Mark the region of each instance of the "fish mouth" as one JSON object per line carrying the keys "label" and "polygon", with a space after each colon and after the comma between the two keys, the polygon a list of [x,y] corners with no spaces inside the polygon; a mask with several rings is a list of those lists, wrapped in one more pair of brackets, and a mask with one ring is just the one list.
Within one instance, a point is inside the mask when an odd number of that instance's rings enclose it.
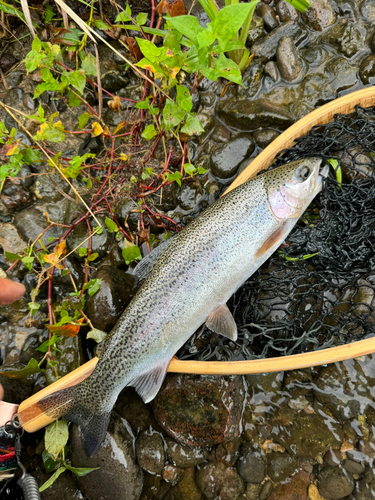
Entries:
{"label": "fish mouth", "polygon": [[320,192],[321,192],[323,185],[323,177],[325,180],[328,176],[329,171],[329,167],[327,164],[319,173],[317,178],[316,189],[314,196],[314,197]]}
{"label": "fish mouth", "polygon": [[328,177],[329,169],[329,165],[325,165],[327,166],[324,166],[322,170],[319,172],[319,176],[322,178],[326,178]]}

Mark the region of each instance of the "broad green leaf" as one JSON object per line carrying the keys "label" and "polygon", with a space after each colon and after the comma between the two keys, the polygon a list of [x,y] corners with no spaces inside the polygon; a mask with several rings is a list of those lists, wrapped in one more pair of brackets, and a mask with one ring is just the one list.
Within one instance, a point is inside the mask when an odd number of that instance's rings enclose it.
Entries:
{"label": "broad green leaf", "polygon": [[[40,346],[35,349],[40,352],[45,353],[47,352],[49,347],[54,345],[57,342],[61,341],[61,337],[56,336],[58,335],[53,334],[50,340],[47,340],[40,345]],[[72,318],[68,317],[65,317],[57,324],[53,326],[59,325],[59,326],[63,324],[63,323],[67,323],[71,322]]]}
{"label": "broad green leaf", "polygon": [[86,256],[88,251],[87,248],[83,247],[80,247],[78,250],[78,252],[79,256],[84,257]]}
{"label": "broad green leaf", "polygon": [[94,56],[90,53],[88,53],[81,63],[82,70],[84,71],[86,75],[93,76],[97,76],[96,60]]}
{"label": "broad green leaf", "polygon": [[200,121],[198,117],[189,114],[189,115],[185,122],[185,125],[181,128],[181,132],[182,132],[191,136],[193,135],[197,135],[203,132],[204,132],[204,130]]}
{"label": "broad green leaf", "polygon": [[115,22],[128,22],[132,19],[130,17],[131,15],[131,11],[129,14],[125,12],[120,12],[120,14],[116,17]]}
{"label": "broad green leaf", "polygon": [[41,123],[43,123],[46,121],[44,111],[44,109],[41,104],[39,104],[38,111],[38,115],[35,115],[33,114],[29,116],[29,119],[33,119]]}
{"label": "broad green leaf", "polygon": [[[56,143],[65,141],[65,134],[60,130],[56,126],[57,124],[52,125],[52,124],[46,122],[41,125],[37,133],[33,138],[38,141],[41,140],[47,140],[51,142],[56,142]],[[60,122],[57,123],[60,124]]]}
{"label": "broad green leaf", "polygon": [[73,47],[77,46],[80,42],[80,38],[83,34],[83,32],[75,28],[72,28],[68,30],[65,30],[58,35],[55,39],[56,43],[66,45],[69,47]]}
{"label": "broad green leaf", "polygon": [[71,107],[76,107],[80,106],[81,102],[81,101],[78,96],[73,93],[69,91],[68,104]]}
{"label": "broad green leaf", "polygon": [[75,475],[79,477],[81,477],[86,475],[95,470],[97,470],[100,468],[78,468],[67,465],[66,464],[66,468],[69,470]]}
{"label": "broad green leaf", "polygon": [[32,302],[28,303],[28,308],[29,310],[33,316],[35,315],[37,310],[40,308],[40,304],[36,302]]}
{"label": "broad green leaf", "polygon": [[45,12],[43,14],[43,18],[46,24],[48,24],[55,15],[55,14],[52,8],[49,4],[47,4]]}
{"label": "broad green leaf", "polygon": [[102,342],[107,336],[107,333],[101,330],[94,328],[93,329],[89,331],[86,338],[91,338],[97,342],[98,343]]}
{"label": "broad green leaf", "polygon": [[42,43],[38,37],[39,36],[36,36],[33,41],[32,44],[32,50],[34,50],[39,53],[42,47]]}
{"label": "broad green leaf", "polygon": [[54,471],[56,467],[60,462],[53,459],[52,455],[45,450],[47,449],[43,449],[42,456],[43,464],[47,473],[50,473]]}
{"label": "broad green leaf", "polygon": [[89,119],[92,115],[90,114],[91,113],[85,112],[81,114],[78,121],[80,130],[81,130],[84,128],[87,123]]}
{"label": "broad green leaf", "polygon": [[188,112],[190,112],[192,108],[192,98],[188,89],[183,85],[178,85],[177,88],[177,94],[176,99],[177,103],[180,107]]}
{"label": "broad green leaf", "polygon": [[170,100],[167,100],[163,111],[163,121],[167,132],[172,128],[180,123],[184,119],[186,112],[183,108],[179,107],[176,103]]}
{"label": "broad green leaf", "polygon": [[4,134],[8,134],[9,132],[5,126],[5,125],[1,120],[0,123],[0,133],[6,135]]}
{"label": "broad green leaf", "polygon": [[111,30],[111,26],[107,23],[103,21],[100,19],[95,19],[93,22],[94,25],[97,29],[102,30]]}
{"label": "broad green leaf", "polygon": [[89,257],[87,257],[87,261],[90,262],[94,261],[95,260],[99,257],[99,254],[97,253],[91,253]]}
{"label": "broad green leaf", "polygon": [[25,66],[27,70],[29,73],[34,71],[34,70],[38,68],[41,63],[45,58],[45,54],[38,52],[34,50],[32,50],[26,55],[25,62]]}
{"label": "broad green leaf", "polygon": [[141,133],[141,137],[147,140],[151,140],[158,132],[157,131],[155,128],[154,124],[149,124],[144,130],[142,134]]}
{"label": "broad green leaf", "polygon": [[66,176],[70,177],[75,179],[81,172],[81,167],[85,162],[88,158],[93,158],[95,155],[91,153],[87,153],[81,156],[76,156],[71,160],[69,162],[69,166],[64,169],[64,172]]}
{"label": "broad green leaf", "polygon": [[203,48],[207,47],[211,45],[215,42],[216,38],[216,36],[212,31],[212,26],[210,23],[205,30],[197,34],[197,39],[199,48]]}
{"label": "broad green leaf", "polygon": [[45,434],[45,448],[47,452],[51,454],[54,459],[56,460],[59,454],[63,449],[67,442],[69,437],[68,424],[67,420],[61,419],[51,423],[46,427]]}
{"label": "broad green leaf", "polygon": [[34,261],[34,257],[30,256],[26,256],[22,258],[21,261],[25,266],[27,269],[31,270]]}
{"label": "broad green leaf", "polygon": [[189,175],[193,175],[196,171],[196,169],[194,165],[190,163],[185,163],[183,167],[185,172]]}
{"label": "broad green leaf", "polygon": [[204,168],[200,166],[199,168],[198,166],[197,173],[201,175],[202,175],[208,171]]}
{"label": "broad green leaf", "polygon": [[86,82],[86,78],[84,72],[85,71],[80,70],[71,72],[65,70],[62,74],[61,80],[64,85],[66,82],[71,85],[78,90],[79,93],[82,94],[84,90]]}
{"label": "broad green leaf", "polygon": [[34,162],[39,162],[41,161],[42,153],[38,150],[33,149],[29,147],[30,148],[23,149],[22,151],[23,161],[27,164],[29,165]]}
{"label": "broad green leaf", "polygon": [[181,180],[182,176],[180,172],[177,171],[172,174],[170,173],[168,173],[167,177],[169,182],[170,181],[176,181],[179,186],[181,186]]}
{"label": "broad green leaf", "polygon": [[117,232],[119,231],[119,229],[116,223],[111,219],[107,217],[105,217],[105,224],[108,229],[110,233]]}
{"label": "broad green leaf", "polygon": [[17,260],[23,258],[17,254],[16,254],[9,252],[5,251],[5,258],[10,261],[13,262]]}
{"label": "broad green leaf", "polygon": [[67,470],[68,469],[64,466],[59,467],[54,474],[39,488],[39,492],[43,492],[44,491],[52,485],[65,470]]}
{"label": "broad green leaf", "polygon": [[195,45],[199,46],[197,35],[205,29],[201,27],[197,18],[193,16],[186,15],[184,16],[179,16],[171,18],[168,18],[168,22],[181,33],[191,40]]}
{"label": "broad green leaf", "polygon": [[141,260],[141,255],[140,250],[137,246],[130,242],[126,240],[125,239],[124,244],[122,251],[122,255],[126,264],[129,265],[132,261],[137,260]]}
{"label": "broad green leaf", "polygon": [[136,18],[136,21],[139,26],[142,26],[146,24],[147,20],[147,13],[139,13]]}
{"label": "broad green leaf", "polygon": [[162,55],[162,49],[160,49],[155,45],[149,41],[145,39],[143,39],[136,37],[137,42],[141,51],[144,56],[152,62],[153,62],[157,59],[156,58]]}
{"label": "broad green leaf", "polygon": [[218,38],[225,40],[231,40],[238,32],[250,11],[255,7],[258,2],[256,0],[249,3],[239,3],[227,6],[220,10],[213,23],[213,32],[216,36]]}
{"label": "broad green leaf", "polygon": [[91,296],[95,294],[99,289],[101,285],[102,281],[102,279],[92,279],[85,285],[84,285],[83,289],[88,291],[89,296]]}
{"label": "broad green leaf", "polygon": [[40,368],[36,359],[32,358],[31,358],[26,367],[25,367],[20,370],[11,370],[1,371],[0,374],[4,375],[9,378],[14,379],[22,379],[36,373],[42,373],[45,371],[44,370]]}

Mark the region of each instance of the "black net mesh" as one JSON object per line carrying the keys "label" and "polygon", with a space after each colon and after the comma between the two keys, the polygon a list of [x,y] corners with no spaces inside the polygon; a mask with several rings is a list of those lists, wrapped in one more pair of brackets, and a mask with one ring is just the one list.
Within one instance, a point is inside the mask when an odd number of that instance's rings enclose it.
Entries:
{"label": "black net mesh", "polygon": [[[282,247],[236,292],[228,304],[238,325],[239,337],[236,343],[216,335],[204,328],[197,332],[177,355],[183,359],[192,358],[204,360],[221,359],[231,360],[253,359],[294,354],[330,347],[364,339],[375,334],[375,108],[365,109],[357,106],[355,113],[348,115],[336,115],[328,125],[314,127],[307,136],[301,138],[275,162],[274,167],[287,162],[314,156],[327,160],[333,158],[338,160],[343,173],[342,184],[338,184],[333,174],[326,180],[322,192],[309,207]],[[305,257],[317,253],[311,258]]]}

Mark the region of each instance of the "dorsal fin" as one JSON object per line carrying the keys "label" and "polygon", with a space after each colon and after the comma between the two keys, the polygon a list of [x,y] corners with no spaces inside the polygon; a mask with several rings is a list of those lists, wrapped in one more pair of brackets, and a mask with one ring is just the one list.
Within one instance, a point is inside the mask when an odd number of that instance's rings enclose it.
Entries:
{"label": "dorsal fin", "polygon": [[234,319],[226,304],[221,304],[211,311],[206,321],[206,325],[209,329],[230,339],[236,342],[237,338],[237,327]]}
{"label": "dorsal fin", "polygon": [[168,247],[172,240],[173,236],[162,242],[141,260],[139,264],[134,268],[135,285],[144,280],[150,273],[155,263],[163,251]]}
{"label": "dorsal fin", "polygon": [[164,380],[170,360],[168,360],[147,373],[133,379],[128,385],[132,386],[136,389],[137,393],[141,396],[144,402],[147,403],[154,399],[160,388]]}

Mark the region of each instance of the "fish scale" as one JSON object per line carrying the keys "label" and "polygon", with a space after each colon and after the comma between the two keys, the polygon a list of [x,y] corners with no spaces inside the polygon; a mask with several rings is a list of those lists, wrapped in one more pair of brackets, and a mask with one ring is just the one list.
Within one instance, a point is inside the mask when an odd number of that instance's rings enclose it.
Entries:
{"label": "fish scale", "polygon": [[315,196],[321,190],[320,159],[312,158],[291,163],[265,173],[248,181],[217,200],[179,233],[172,237],[168,246],[161,254],[139,290],[123,313],[101,349],[98,363],[93,373],[77,386],[59,391],[41,400],[38,405],[46,414],[55,418],[63,415],[80,426],[85,451],[90,457],[96,452],[104,438],[112,408],[120,391],[127,386],[134,386],[146,403],[154,398],[163,382],[170,360],[177,351],[204,322],[213,330],[235,340],[237,331],[233,318],[225,304],[238,287],[260,267],[284,240]]}

